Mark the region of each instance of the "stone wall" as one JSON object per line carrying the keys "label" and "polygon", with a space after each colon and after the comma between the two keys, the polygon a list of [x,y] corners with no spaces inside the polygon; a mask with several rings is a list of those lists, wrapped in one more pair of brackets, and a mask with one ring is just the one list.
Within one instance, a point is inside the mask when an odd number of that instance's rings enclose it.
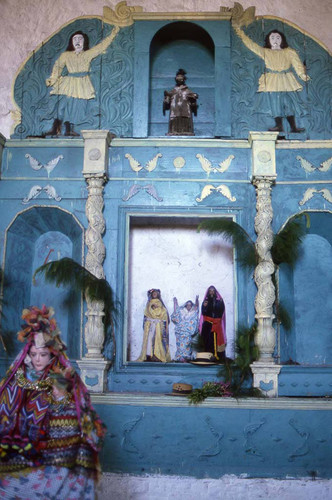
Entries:
{"label": "stone wall", "polygon": [[234,500],[255,500],[260,498],[267,500],[299,500],[305,498],[312,500],[319,500],[332,497],[332,481],[303,479],[299,480],[288,479],[283,481],[267,479],[245,479],[230,475],[217,479],[197,479],[185,477],[151,475],[142,477],[114,474],[104,474],[98,489],[98,500],[107,500],[112,497],[118,500],[155,500],[159,499],[166,500],[171,499],[194,500],[198,499],[207,500],[211,499]]}

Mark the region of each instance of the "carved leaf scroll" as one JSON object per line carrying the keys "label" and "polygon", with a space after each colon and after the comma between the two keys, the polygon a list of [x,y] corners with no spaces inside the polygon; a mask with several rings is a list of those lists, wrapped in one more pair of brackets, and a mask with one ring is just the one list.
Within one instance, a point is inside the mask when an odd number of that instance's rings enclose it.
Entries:
{"label": "carved leaf scroll", "polygon": [[295,158],[300,162],[301,166],[306,172],[311,173],[317,170],[323,172],[327,172],[330,168],[332,164],[332,157],[321,163],[318,167],[314,166],[311,162],[302,157],[302,156],[299,155]]}
{"label": "carved leaf scroll", "polygon": [[302,199],[299,201],[299,205],[302,206],[306,203],[311,199],[312,199],[315,194],[321,194],[325,200],[329,202],[330,203],[332,203],[332,193],[328,190],[330,189],[325,188],[318,190],[315,188],[310,188],[305,191],[305,192]]}
{"label": "carved leaf scroll", "polygon": [[130,153],[126,153],[124,157],[128,159],[131,169],[135,172],[140,172],[143,168],[149,172],[151,172],[157,167],[158,159],[162,157],[162,153],[157,153],[152,159],[147,162],[145,166],[141,165],[141,163],[133,157]]}
{"label": "carved leaf scroll", "polygon": [[106,21],[119,26],[123,27],[132,25],[134,22],[133,13],[138,12],[142,12],[143,8],[139,6],[127,6],[127,1],[122,1],[116,5],[114,11],[111,7],[105,6],[103,9],[103,16]]}
{"label": "carved leaf scroll", "polygon": [[204,186],[200,196],[196,198],[197,203],[198,202],[204,201],[203,200],[215,191],[228,199],[233,202],[235,202],[237,197],[233,197],[230,190],[227,186],[222,184],[216,187],[210,184]]}
{"label": "carved leaf scroll", "polygon": [[227,171],[230,166],[233,159],[234,159],[234,155],[230,155],[224,160],[217,165],[219,166],[213,166],[210,160],[208,160],[204,155],[197,153],[196,157],[199,161],[203,170],[209,175],[211,172],[215,173],[220,172],[218,173],[223,173]]}

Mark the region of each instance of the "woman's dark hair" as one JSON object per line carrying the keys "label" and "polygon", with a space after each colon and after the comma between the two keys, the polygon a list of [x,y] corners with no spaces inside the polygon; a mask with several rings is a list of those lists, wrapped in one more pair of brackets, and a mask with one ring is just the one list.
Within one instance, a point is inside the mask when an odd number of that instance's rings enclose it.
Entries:
{"label": "woman's dark hair", "polygon": [[275,33],[280,35],[282,40],[281,39],[281,43],[280,48],[283,49],[287,48],[288,46],[285,35],[281,32],[275,29],[273,30],[272,30],[266,35],[264,44],[264,48],[272,49],[271,48],[271,44],[269,38],[271,34]]}
{"label": "woman's dark hair", "polygon": [[85,51],[89,49],[89,40],[88,35],[81,31],[76,31],[75,33],[71,35],[69,41],[66,51],[74,51],[75,49],[73,45],[73,37],[76,35],[82,35],[84,39],[83,50]]}

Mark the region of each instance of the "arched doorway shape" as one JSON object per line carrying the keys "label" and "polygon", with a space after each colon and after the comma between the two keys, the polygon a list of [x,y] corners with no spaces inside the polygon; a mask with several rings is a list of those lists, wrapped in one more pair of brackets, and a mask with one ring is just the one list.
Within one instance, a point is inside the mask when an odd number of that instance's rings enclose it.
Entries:
{"label": "arched doorway shape", "polygon": [[[68,355],[72,358],[76,359],[81,357],[81,331],[82,303],[80,295],[70,290],[45,283],[42,277],[38,277],[36,284],[32,284],[32,277],[35,269],[47,261],[58,260],[63,257],[70,257],[82,264],[83,259],[83,227],[72,214],[60,208],[52,206],[32,206],[16,215],[6,230],[4,262],[4,287],[3,292],[4,302],[2,327],[5,332],[12,332],[14,339],[21,326],[20,314],[23,308],[33,305],[40,307],[44,304],[51,306],[55,309],[55,315],[64,340],[68,348]],[[17,342],[15,348],[16,352],[22,347]]]}
{"label": "arched doorway shape", "polygon": [[[208,105],[214,107],[214,129],[211,135],[215,137],[231,137],[231,32],[229,20],[215,21],[208,21],[198,20],[194,22],[179,21],[150,20],[135,22],[134,45],[135,45],[133,123],[133,137],[138,138],[143,138],[148,136],[152,128],[152,122],[149,126],[149,116],[158,116],[164,120],[162,126],[156,127],[154,133],[164,136],[168,129],[167,118],[162,115],[163,90],[173,88],[175,73],[182,66],[187,72],[189,87],[201,94],[199,101],[201,107],[198,112],[198,118],[204,117],[205,90],[201,90],[199,81],[196,89],[195,72],[200,76],[199,61],[203,52],[214,53],[214,92]],[[187,68],[182,61],[177,60],[169,70],[169,74],[163,81],[153,80],[153,84],[160,87],[159,97],[154,97],[156,102],[152,103],[150,84],[151,75],[155,75],[150,68],[151,63],[155,68],[157,62],[156,55],[156,49],[161,55],[163,46],[167,50],[168,44],[172,44],[182,40],[182,32],[185,28],[190,31],[183,43],[193,40],[200,49],[200,57],[194,59],[194,65],[192,70],[191,63]],[[192,43],[188,56],[195,50],[195,44]],[[197,44],[202,33],[204,41],[201,45]],[[168,61],[164,62],[162,70],[168,69]],[[174,29],[174,34],[170,34]]]}
{"label": "arched doorway shape", "polygon": [[290,363],[295,362],[301,365],[313,365],[317,366],[332,365],[332,337],[331,333],[332,313],[332,213],[322,211],[320,212],[309,212],[310,218],[310,226],[304,239],[300,256],[294,270],[281,266],[279,276],[280,299],[285,304],[292,319],[292,328],[289,333],[285,332],[281,325],[280,336],[280,357],[281,363]]}
{"label": "arched doorway shape", "polygon": [[162,108],[164,90],[173,88],[175,84],[174,78],[178,69],[183,68],[187,73],[187,86],[199,95],[197,116],[194,120],[194,130],[196,136],[214,136],[215,124],[215,73],[214,62],[215,50],[214,43],[207,31],[194,23],[179,21],[167,25],[158,31],[151,42],[150,49],[149,114],[149,136],[163,136],[167,131],[168,125],[168,112],[163,117]]}

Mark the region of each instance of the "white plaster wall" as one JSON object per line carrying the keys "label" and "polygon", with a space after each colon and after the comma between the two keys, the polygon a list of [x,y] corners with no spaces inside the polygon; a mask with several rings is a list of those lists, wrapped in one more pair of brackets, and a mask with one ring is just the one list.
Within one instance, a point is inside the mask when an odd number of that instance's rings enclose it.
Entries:
{"label": "white plaster wall", "polygon": [[142,477],[114,474],[103,474],[98,490],[98,500],[170,500],[255,500],[259,499],[264,500],[327,500],[332,498],[332,480],[324,480],[292,479],[284,480],[262,479],[250,479],[240,478],[232,475],[224,476],[219,479],[198,479],[180,476],[166,476],[154,475]]}
{"label": "white plaster wall", "polygon": [[[177,297],[180,306],[188,300],[194,301],[198,294],[200,307],[206,291],[210,285],[214,285],[224,299],[226,311],[227,357],[234,357],[234,284],[233,251],[231,244],[219,237],[211,237],[204,232],[197,233],[196,226],[190,227],[165,227],[159,226],[151,227],[142,227],[132,227],[130,238],[129,280],[128,327],[129,360],[134,361],[140,356],[142,342],[142,331],[143,315],[147,300],[147,289],[156,288],[161,289],[161,296],[170,316],[173,311],[173,297]],[[170,322],[170,352],[173,360],[176,349],[176,341],[174,331],[174,324]]]}
{"label": "white plaster wall", "polygon": [[[88,15],[102,15],[104,5],[114,7],[118,2],[103,0],[44,0],[0,0],[0,36],[1,58],[0,81],[0,131],[5,137],[9,137],[13,123],[10,111],[14,108],[11,98],[12,85],[17,72],[33,50],[62,26],[77,17]],[[300,27],[321,41],[331,50],[332,46],[332,32],[331,28],[332,14],[332,2],[328,0],[318,0],[314,3],[310,0],[240,0],[244,7],[256,5],[256,15],[269,15],[287,19]],[[141,5],[146,12],[161,11],[219,11],[220,5],[233,8],[234,2],[230,0],[172,0],[167,1],[161,0],[127,0],[128,5]]]}

